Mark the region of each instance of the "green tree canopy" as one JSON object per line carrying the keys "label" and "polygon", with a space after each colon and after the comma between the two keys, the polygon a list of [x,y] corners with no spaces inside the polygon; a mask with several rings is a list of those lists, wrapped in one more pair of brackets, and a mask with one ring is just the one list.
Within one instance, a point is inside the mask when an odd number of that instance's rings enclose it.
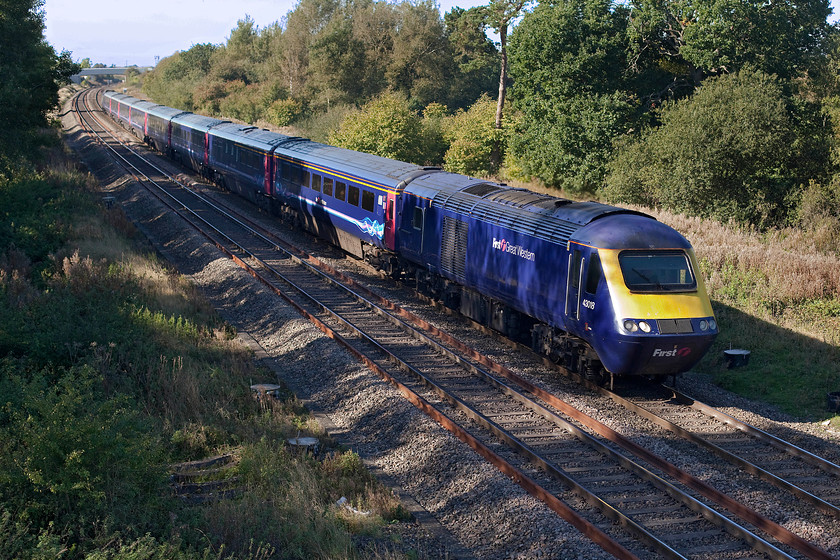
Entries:
{"label": "green tree canopy", "polygon": [[629,33],[634,65],[637,70],[658,73],[660,91],[644,92],[654,98],[672,97],[675,89],[688,87],[688,93],[707,76],[735,72],[747,65],[786,80],[801,76],[813,69],[824,56],[829,27],[826,20],[830,12],[829,0],[783,0],[771,2],[760,0],[632,0]]}
{"label": "green tree canopy", "polygon": [[20,148],[25,144],[21,142],[34,130],[46,124],[46,114],[56,106],[58,88],[69,81],[69,77],[82,69],[78,64],[73,63],[69,51],[63,51],[59,56],[43,37],[44,27],[43,0],[1,0],[0,5],[0,75],[0,142],[4,151]]}
{"label": "green tree canopy", "polygon": [[821,132],[812,130],[810,134],[824,137],[822,142],[802,142],[801,126],[810,128],[820,125],[807,118],[809,108],[796,106],[786,97],[780,80],[757,70],[743,70],[705,81],[696,94],[690,98],[665,104],[661,112],[661,126],[649,130],[638,140],[629,140],[622,146],[610,167],[605,194],[614,201],[665,207],[678,212],[726,220],[733,219],[762,226],[776,224],[785,218],[791,197],[816,169],[828,169],[828,149],[818,150],[815,146],[827,146],[825,139],[829,132],[824,124]]}
{"label": "green tree canopy", "polygon": [[367,104],[360,110],[349,113],[343,120],[339,129],[330,135],[330,143],[342,147],[403,161],[416,161],[424,159],[420,154],[423,144],[420,118],[411,109],[408,100],[401,94],[394,92],[386,92]]}
{"label": "green tree canopy", "polygon": [[466,108],[484,94],[489,94],[498,87],[499,67],[499,52],[485,32],[485,18],[483,12],[477,8],[466,10],[456,7],[444,15],[446,31],[451,47],[457,69],[452,78],[450,93],[450,106],[454,108]]}
{"label": "green tree canopy", "polygon": [[506,131],[495,127],[496,102],[484,94],[468,111],[459,111],[446,125],[446,137],[450,144],[445,156],[445,169],[452,172],[481,177],[494,176],[499,170],[500,162],[503,158],[499,150],[504,143]]}
{"label": "green tree canopy", "polygon": [[524,172],[536,177],[548,185],[576,192],[595,192],[600,186],[612,149],[612,139],[634,125],[637,114],[626,74],[627,65],[625,32],[628,19],[625,8],[613,6],[609,0],[560,0],[542,4],[525,16],[512,35],[509,46],[511,70],[515,83],[511,96],[513,107],[522,113],[516,133],[510,136],[510,153]]}

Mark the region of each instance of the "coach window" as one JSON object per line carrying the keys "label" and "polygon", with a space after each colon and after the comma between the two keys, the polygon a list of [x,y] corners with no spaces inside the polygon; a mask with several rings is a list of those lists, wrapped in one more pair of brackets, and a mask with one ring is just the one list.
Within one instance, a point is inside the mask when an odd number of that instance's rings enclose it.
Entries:
{"label": "coach window", "polygon": [[359,206],[359,199],[360,191],[359,187],[351,185],[349,188],[347,202],[354,206]]}
{"label": "coach window", "polygon": [[314,191],[320,191],[321,187],[321,176],[319,175],[312,174],[311,187]]}
{"label": "coach window", "polygon": [[335,198],[343,201],[345,200],[346,192],[346,184],[342,182],[338,181],[335,184]]}
{"label": "coach window", "polygon": [[304,170],[303,172],[302,185],[306,187],[310,186],[310,178],[311,174],[308,170]]}
{"label": "coach window", "polygon": [[281,166],[282,178],[287,181],[292,181],[292,165],[287,162],[281,162],[280,164]]}
{"label": "coach window", "polygon": [[412,225],[414,229],[418,230],[422,229],[423,217],[423,212],[421,208],[415,207],[413,216]]}
{"label": "coach window", "polygon": [[375,202],[375,198],[374,193],[364,190],[362,193],[362,209],[370,212],[374,211]]}
{"label": "coach window", "polygon": [[329,177],[323,177],[323,191],[324,195],[332,196],[333,192],[333,179]]}

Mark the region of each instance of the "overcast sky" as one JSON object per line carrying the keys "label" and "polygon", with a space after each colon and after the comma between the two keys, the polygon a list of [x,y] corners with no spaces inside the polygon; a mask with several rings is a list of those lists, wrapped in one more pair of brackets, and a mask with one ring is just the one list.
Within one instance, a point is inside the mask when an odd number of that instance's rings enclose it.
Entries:
{"label": "overcast sky", "polygon": [[[278,21],[293,8],[298,0],[149,0],[139,3],[110,0],[45,0],[47,41],[59,52],[65,49],[71,51],[75,62],[89,57],[93,63],[101,62],[107,65],[127,65],[150,66],[155,64],[155,57],[165,58],[178,50],[186,50],[198,43],[224,43],[239,20],[249,14],[260,28]],[[487,0],[441,0],[440,7],[443,14],[455,6],[466,8],[487,3]],[[836,22],[840,0],[830,0],[835,12],[829,19]]]}
{"label": "overcast sky", "polygon": [[[280,20],[296,5],[297,0],[146,0],[140,3],[111,0],[45,0],[46,39],[59,52],[65,49],[71,51],[74,62],[90,57],[92,64],[154,66],[156,56],[164,58],[179,50],[186,50],[198,43],[224,43],[239,20],[249,15],[261,29]],[[485,4],[488,0],[441,0],[442,14],[456,5],[465,8]]]}

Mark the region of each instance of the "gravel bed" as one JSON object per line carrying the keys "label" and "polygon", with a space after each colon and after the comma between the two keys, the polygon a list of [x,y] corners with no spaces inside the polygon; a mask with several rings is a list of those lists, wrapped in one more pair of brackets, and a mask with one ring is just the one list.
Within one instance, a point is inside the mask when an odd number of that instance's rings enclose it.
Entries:
{"label": "gravel bed", "polygon": [[[112,170],[98,171],[110,158],[86,149],[80,155],[97,177],[103,177],[102,194],[112,196],[165,259],[196,284],[224,317],[260,351],[266,365],[274,369],[307,405],[323,417],[332,436],[358,453],[377,474],[405,497],[419,522],[403,523],[387,529],[397,533],[404,547],[428,558],[607,558],[611,557],[533,498],[407,402],[397,392],[231,262],[197,234],[184,230],[184,225],[147,192],[133,182],[117,178]],[[77,139],[75,123],[66,119],[64,125],[72,146]]]}
{"label": "gravel bed", "polygon": [[[605,558],[610,557],[403,399],[395,391],[217,251],[196,234],[189,231],[142,188],[106,173],[103,180],[103,194],[113,195],[161,254],[203,290],[225,319],[235,326],[264,362],[281,376],[320,418],[333,436],[359,453],[373,471],[403,496],[418,522],[390,527],[407,546],[430,558]],[[651,427],[646,421],[552,373],[535,360],[510,349],[468,327],[464,320],[437,312],[391,282],[372,277],[366,269],[306,235],[279,229],[282,234],[309,248],[311,252],[385,296],[490,355],[523,376],[655,452],[836,555],[840,555],[840,523],[799,504],[787,494],[759,481],[744,482],[738,472],[665,431]],[[789,418],[766,404],[749,401],[717,388],[704,376],[689,373],[678,380],[678,388],[738,418],[840,464],[840,436],[820,425]],[[84,151],[83,156],[93,169],[101,164],[96,155]],[[72,133],[72,123],[65,120],[65,129]]]}

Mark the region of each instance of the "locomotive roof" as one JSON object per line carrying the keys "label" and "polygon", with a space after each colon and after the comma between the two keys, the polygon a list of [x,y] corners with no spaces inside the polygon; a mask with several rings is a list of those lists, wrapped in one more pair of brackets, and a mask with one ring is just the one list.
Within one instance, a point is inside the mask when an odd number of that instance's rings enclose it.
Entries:
{"label": "locomotive roof", "polygon": [[213,127],[210,133],[215,136],[236,142],[243,145],[270,152],[272,148],[289,138],[288,136],[276,133],[250,125],[244,125],[227,122]]}
{"label": "locomotive roof", "polygon": [[653,219],[641,213],[595,202],[578,202],[464,176],[451,173],[431,173],[416,178],[407,184],[405,191],[430,200],[432,206],[469,216],[475,219],[489,222],[526,235],[565,245],[578,230],[598,219],[608,215],[631,214],[642,216],[649,221]]}
{"label": "locomotive roof", "polygon": [[390,159],[379,156],[337,147],[331,146],[303,138],[287,136],[287,140],[280,144],[274,152],[278,155],[303,160],[313,165],[354,175],[362,179],[396,189],[402,181],[423,169],[415,164]]}
{"label": "locomotive roof", "polygon": [[578,231],[575,236],[575,240],[581,243],[599,248],[619,250],[626,249],[688,249],[692,246],[681,234],[669,226],[642,214],[626,213],[617,215],[609,220],[597,220]]}

